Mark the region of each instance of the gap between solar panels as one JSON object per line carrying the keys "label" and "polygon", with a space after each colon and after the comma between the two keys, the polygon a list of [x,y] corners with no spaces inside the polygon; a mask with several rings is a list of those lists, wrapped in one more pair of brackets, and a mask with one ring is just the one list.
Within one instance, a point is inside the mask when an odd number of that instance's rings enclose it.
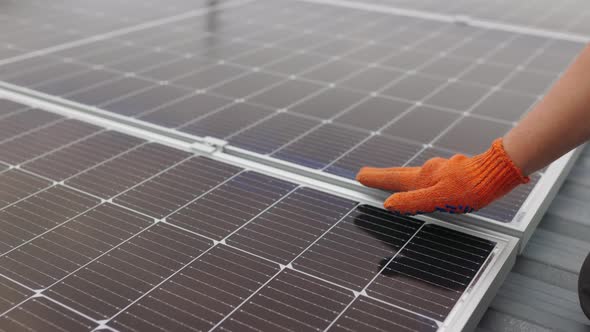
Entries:
{"label": "gap between solar panels", "polygon": [[355,192],[229,155],[196,153],[194,145],[149,131],[42,101],[6,93],[0,96],[0,173],[0,218],[4,224],[0,252],[0,326],[9,330],[58,328],[65,331],[178,329],[234,331],[287,329],[300,331],[383,330],[454,331],[473,328],[515,260],[517,239],[497,233],[469,229],[428,218],[396,217],[369,200],[355,199]]}

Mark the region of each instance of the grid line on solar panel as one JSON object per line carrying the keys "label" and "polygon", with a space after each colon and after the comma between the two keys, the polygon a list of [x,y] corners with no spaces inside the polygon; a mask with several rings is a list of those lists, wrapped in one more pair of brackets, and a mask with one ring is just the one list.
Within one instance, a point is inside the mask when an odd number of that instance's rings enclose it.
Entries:
{"label": "grid line on solar panel", "polygon": [[230,245],[282,264],[288,264],[319,239],[326,231],[330,229],[342,218],[348,214],[357,203],[312,189],[303,187],[298,188],[282,198],[273,205],[230,235],[224,242]]}
{"label": "grid line on solar panel", "polygon": [[23,112],[14,113],[5,117],[0,120],[0,142],[25,135],[32,131],[36,130],[39,128],[45,127],[61,121],[63,117],[47,112],[35,109],[29,109]]}
{"label": "grid line on solar panel", "polygon": [[165,82],[159,84],[121,98],[118,98],[100,105],[101,109],[106,109],[111,112],[127,116],[143,116],[176,103],[192,96],[196,93],[181,87],[170,85]]}
{"label": "grid line on solar panel", "polygon": [[158,284],[182,268],[212,246],[212,242],[162,223],[158,223],[118,246],[102,257],[98,258],[79,270],[50,287],[44,293],[48,296],[89,316],[98,319],[105,319],[112,316],[147,292],[153,289]]}
{"label": "grid line on solar panel", "polygon": [[30,108],[29,106],[18,103],[2,98],[0,98],[0,119],[1,119],[14,113],[25,111],[26,109]]}
{"label": "grid line on solar panel", "polygon": [[25,301],[35,293],[22,286],[3,277],[0,277],[0,317],[7,311],[21,303]]}
{"label": "grid line on solar panel", "polygon": [[99,127],[75,120],[68,119],[23,135],[0,144],[0,159],[9,164],[16,165],[26,162],[44,155],[60,148],[74,144],[100,131]]}
{"label": "grid line on solar panel", "polygon": [[22,168],[48,178],[60,181],[70,178],[81,172],[104,163],[109,160],[113,159],[122,154],[141,145],[144,141],[131,136],[111,131],[106,131],[64,148],[24,164]]}
{"label": "grid line on solar panel", "polygon": [[120,154],[66,180],[66,184],[105,199],[110,199],[146,181],[154,176],[162,173],[177,164],[183,161],[191,158],[191,154],[156,143],[145,143],[127,152]]}
{"label": "grid line on solar panel", "polygon": [[152,220],[116,206],[106,203],[83,213],[41,234],[29,241],[0,256],[0,270],[4,275],[33,289],[42,289],[58,281],[131,238],[153,224]]}
{"label": "grid line on solar panel", "polygon": [[389,261],[382,272],[367,289],[367,293],[374,297],[441,321],[444,320],[485,263],[495,246],[493,242],[455,231],[436,225],[430,224],[424,226],[393,259]]}
{"label": "grid line on solar panel", "polygon": [[24,172],[13,168],[0,173],[0,182],[2,183],[2,187],[0,187],[0,208],[5,208],[17,203],[39,192],[52,185],[52,183],[36,176]]}
{"label": "grid line on solar panel", "polygon": [[211,328],[255,291],[279,272],[278,266],[251,255],[223,245],[218,245],[189,264],[178,273],[150,293],[109,320],[108,324],[122,331],[154,328],[166,330],[173,330],[184,329],[188,326],[201,330],[207,330]]}
{"label": "grid line on solar panel", "polygon": [[353,298],[353,293],[293,270],[285,269],[236,310],[217,325],[213,330],[234,331],[252,331],[282,329],[297,331],[324,330],[338,314]]}
{"label": "grid line on solar panel", "polygon": [[408,142],[403,140],[382,135],[372,135],[355,146],[354,146],[346,153],[335,159],[324,168],[324,172],[335,174],[350,179],[354,179],[359,169],[364,166],[381,167],[390,167],[393,165],[404,165],[422,150],[422,145],[412,142]]}
{"label": "grid line on solar panel", "polygon": [[196,118],[179,127],[180,130],[199,136],[204,137],[209,136],[221,138],[225,138],[241,129],[254,125],[272,114],[271,110],[258,106],[247,103],[239,102],[241,103],[235,103],[226,108],[222,109],[218,112],[213,112],[206,114],[202,119]]}
{"label": "grid line on solar panel", "polygon": [[[430,144],[436,146],[438,142],[438,144],[445,145],[440,143],[444,138],[451,134],[453,129],[463,120],[470,120],[466,117],[461,117],[451,124],[447,129],[442,131]],[[486,145],[495,137],[499,137],[496,135],[498,134],[502,135],[503,133],[493,132],[487,134],[485,138],[485,143],[481,143],[470,151],[465,152],[472,153],[483,151],[486,147],[481,145]],[[470,107],[465,113],[470,115],[474,108],[476,107],[486,99],[486,97],[492,94],[493,90],[489,91]],[[506,82],[507,82],[518,72],[512,72],[505,77],[499,84],[500,87]],[[537,51],[537,53],[532,54],[521,62],[525,64],[532,60],[541,51]],[[461,147],[456,143],[451,146],[454,150],[461,150]],[[546,41],[544,45],[549,44],[549,41]],[[489,135],[494,137],[486,137]],[[505,131],[506,131],[510,128],[506,128]]]}
{"label": "grid line on solar panel", "polygon": [[380,302],[374,299],[363,296],[359,296],[351,304],[331,325],[327,330],[330,331],[372,331],[376,332],[385,331],[437,331],[438,327],[437,323],[431,320]]}
{"label": "grid line on solar panel", "polygon": [[51,299],[43,296],[35,296],[22,303],[0,316],[0,325],[8,331],[90,331],[99,324],[87,318],[77,314],[58,304]]}
{"label": "grid line on solar panel", "polygon": [[4,254],[47,232],[92,208],[97,205],[99,201],[90,197],[59,185],[49,188],[22,200],[14,204],[0,210],[0,222],[2,225],[0,232],[0,254]]}
{"label": "grid line on solar panel", "polygon": [[386,211],[364,205],[354,209],[307,250],[300,255],[292,264],[294,268],[356,291],[364,289],[381,270],[384,259],[397,253],[416,233],[423,223],[417,220],[397,217]]}
{"label": "grid line on solar panel", "polygon": [[197,91],[196,93],[171,102],[155,109],[138,114],[139,119],[167,127],[175,128],[184,125],[188,125],[201,119],[207,116],[224,110],[231,106],[235,101],[229,98],[201,91]]}
{"label": "grid line on solar panel", "polygon": [[297,137],[274,152],[270,156],[284,160],[293,162],[297,164],[316,169],[322,169],[327,166],[339,156],[348,151],[370,135],[367,133],[331,124],[325,124],[311,129],[307,132]]}
{"label": "grid line on solar panel", "polygon": [[163,218],[192,202],[206,192],[220,185],[240,172],[240,168],[201,157],[194,157],[170,168],[142,183],[126,191],[119,195],[115,196],[114,201],[157,218]]}
{"label": "grid line on solar panel", "polygon": [[288,182],[279,180],[257,173],[246,171],[230,179],[207,194],[187,205],[175,213],[166,218],[166,222],[219,241],[227,236],[280,200],[297,186]]}

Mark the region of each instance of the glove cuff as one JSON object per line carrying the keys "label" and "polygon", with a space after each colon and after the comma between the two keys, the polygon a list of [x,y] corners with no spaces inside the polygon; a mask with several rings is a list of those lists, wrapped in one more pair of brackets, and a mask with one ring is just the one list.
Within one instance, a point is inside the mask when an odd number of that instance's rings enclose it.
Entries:
{"label": "glove cuff", "polygon": [[524,176],[521,169],[514,163],[504,149],[502,139],[499,138],[494,141],[489,150],[472,158],[469,164],[469,169],[473,176],[472,178],[475,182],[473,184],[474,188],[482,197],[486,197],[488,201],[492,201],[504,195],[519,185],[528,183],[531,179],[527,176]]}

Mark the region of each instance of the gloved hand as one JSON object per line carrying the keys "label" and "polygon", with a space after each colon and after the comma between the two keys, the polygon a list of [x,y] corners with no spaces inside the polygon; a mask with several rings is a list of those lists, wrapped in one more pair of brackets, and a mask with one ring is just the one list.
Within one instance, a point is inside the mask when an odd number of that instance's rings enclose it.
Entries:
{"label": "gloved hand", "polygon": [[463,155],[456,155],[449,159],[437,158],[430,159],[421,167],[374,168],[363,167],[357,175],[357,180],[367,186],[399,192],[390,196],[384,203],[385,208],[397,213],[409,215],[439,211],[454,213],[468,213],[482,208],[509,192],[518,185],[530,182],[529,178],[523,175],[521,171],[512,161],[503,148],[502,139],[497,139],[485,153],[470,158]]}

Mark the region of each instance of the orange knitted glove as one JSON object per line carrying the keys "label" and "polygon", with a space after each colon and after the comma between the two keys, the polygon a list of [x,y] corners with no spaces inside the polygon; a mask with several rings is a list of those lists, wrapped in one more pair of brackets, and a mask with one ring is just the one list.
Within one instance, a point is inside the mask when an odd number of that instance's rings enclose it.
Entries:
{"label": "orange knitted glove", "polygon": [[375,168],[363,167],[357,175],[357,180],[367,186],[394,191],[401,191],[390,196],[384,203],[385,208],[397,213],[409,215],[439,211],[454,213],[468,213],[482,208],[509,192],[517,186],[530,181],[513,162],[504,150],[501,139],[497,139],[485,153],[470,158],[463,155],[456,155],[449,159],[437,158],[430,159],[421,167]]}

